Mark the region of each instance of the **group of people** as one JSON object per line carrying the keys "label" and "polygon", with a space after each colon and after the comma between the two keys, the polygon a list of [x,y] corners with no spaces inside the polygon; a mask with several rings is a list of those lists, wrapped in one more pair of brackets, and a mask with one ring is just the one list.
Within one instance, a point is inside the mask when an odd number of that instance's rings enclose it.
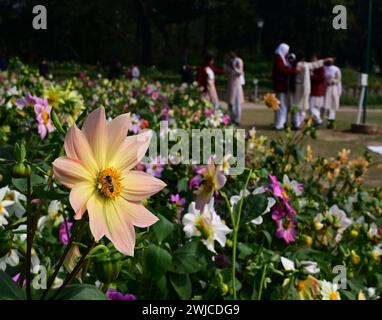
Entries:
{"label": "group of people", "polygon": [[[341,72],[339,68],[334,65],[334,58],[318,59],[317,55],[313,55],[309,63],[302,54],[294,54],[289,52],[289,45],[282,43],[276,48],[272,74],[272,78],[273,88],[280,102],[279,110],[275,112],[275,130],[282,130],[288,126],[288,115],[292,113],[292,128],[298,130],[301,126],[307,114],[310,113],[316,125],[320,127],[323,123],[322,117],[327,113],[328,121],[327,128],[335,128],[336,111],[339,107],[341,93],[342,89],[341,82]],[[291,113],[292,106],[296,107]]]}
{"label": "group of people", "polygon": [[214,56],[211,54],[207,54],[205,58],[204,63],[197,67],[197,73],[196,77],[199,87],[201,87],[206,98],[213,104],[215,109],[221,108],[216,88],[215,79],[215,74],[226,74],[228,79],[227,98],[229,112],[233,123],[240,124],[241,118],[241,111],[244,100],[243,86],[245,82],[243,61],[235,52],[231,52],[226,56],[224,68],[219,68],[214,65]]}

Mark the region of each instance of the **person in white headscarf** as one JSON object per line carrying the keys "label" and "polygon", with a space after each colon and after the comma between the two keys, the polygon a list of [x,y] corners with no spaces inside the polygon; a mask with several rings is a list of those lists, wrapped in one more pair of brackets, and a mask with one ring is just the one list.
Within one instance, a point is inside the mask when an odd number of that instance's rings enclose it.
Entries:
{"label": "person in white headscarf", "polygon": [[340,68],[334,65],[333,66],[333,61],[329,61],[329,62],[325,64],[324,71],[325,69],[326,89],[324,107],[328,114],[328,128],[331,129],[335,128],[336,124],[336,112],[339,108],[340,104],[340,97],[342,93],[342,83],[341,79],[342,77]]}
{"label": "person in white headscarf", "polygon": [[310,108],[309,100],[311,89],[310,75],[313,70],[323,67],[324,63],[333,61],[332,57],[318,60],[311,62],[306,62],[304,56],[301,54],[297,54],[297,67],[302,71],[296,75],[295,82],[295,91],[293,94],[294,96],[292,100],[296,107],[296,109],[293,115],[293,130],[299,130],[302,124],[305,119],[306,115]]}
{"label": "person in white headscarf", "polygon": [[282,43],[276,48],[272,74],[272,80],[273,88],[275,92],[277,97],[280,101],[280,106],[279,110],[275,112],[275,130],[284,130],[287,120],[288,112],[290,105],[288,101],[288,76],[295,73],[299,72],[299,68],[291,67],[287,61],[286,58],[289,52],[289,45]]}

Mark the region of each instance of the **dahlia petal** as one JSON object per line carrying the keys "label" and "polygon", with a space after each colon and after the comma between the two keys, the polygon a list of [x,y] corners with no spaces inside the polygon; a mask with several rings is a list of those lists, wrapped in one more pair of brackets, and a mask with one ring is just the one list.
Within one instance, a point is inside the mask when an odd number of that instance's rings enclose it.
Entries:
{"label": "dahlia petal", "polygon": [[130,115],[128,114],[122,114],[112,120],[108,125],[108,155],[112,157],[117,151],[120,146],[126,138],[127,137],[128,129],[130,122]]}
{"label": "dahlia petal", "polygon": [[105,110],[102,106],[88,115],[85,121],[82,129],[93,151],[94,156],[99,168],[104,168],[106,159],[107,151],[108,128],[107,123],[105,117]]}
{"label": "dahlia petal", "polygon": [[106,214],[114,214],[110,208],[112,208],[111,201],[106,201],[98,194],[94,192],[87,202],[87,207],[89,218],[90,229],[96,241],[99,241],[108,231],[107,226]]}
{"label": "dahlia petal", "polygon": [[79,161],[67,158],[68,157],[60,157],[53,162],[54,175],[58,181],[69,188],[73,188],[75,184],[86,181],[93,181],[94,177]]}
{"label": "dahlia petal", "polygon": [[164,182],[144,172],[140,171],[128,171],[124,173],[124,183],[125,187],[123,191],[123,196],[126,200],[135,202],[143,200],[149,197],[163,189],[166,185]]}
{"label": "dahlia petal", "polygon": [[110,239],[113,243],[116,249],[121,252],[125,254],[130,256],[134,256],[135,238],[135,230],[133,225],[129,219],[130,217],[124,211],[124,207],[122,201],[111,201],[109,206],[108,204],[106,219],[107,221],[107,230],[106,237]]}
{"label": "dahlia petal", "polygon": [[79,160],[88,168],[92,170],[96,171],[97,165],[93,155],[93,153],[86,137],[82,131],[74,124],[72,127],[70,127],[66,135],[64,143],[65,151],[68,158]]}
{"label": "dahlia petal", "polygon": [[117,168],[122,171],[132,169],[142,159],[146,152],[150,144],[153,133],[151,130],[146,130],[136,135],[127,137],[122,143],[119,148],[115,153],[113,157],[109,162],[110,166]]}
{"label": "dahlia petal", "polygon": [[141,204],[128,201],[124,200],[122,197],[117,200],[119,208],[123,208],[122,213],[124,215],[124,219],[128,221],[128,223],[132,224],[138,227],[145,228],[150,226],[158,221],[159,219]]}
{"label": "dahlia petal", "polygon": [[69,200],[72,207],[75,212],[75,214],[74,218],[77,220],[81,219],[83,215],[86,210],[87,203],[90,198],[94,192],[95,190],[93,185],[89,183],[80,183],[75,185],[72,189],[70,193]]}

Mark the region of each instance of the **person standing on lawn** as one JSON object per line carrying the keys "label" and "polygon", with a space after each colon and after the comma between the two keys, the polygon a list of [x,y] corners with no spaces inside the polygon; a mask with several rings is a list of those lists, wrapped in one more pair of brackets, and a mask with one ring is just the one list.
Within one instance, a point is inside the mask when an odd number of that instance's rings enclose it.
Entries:
{"label": "person standing on lawn", "polygon": [[276,48],[272,73],[272,80],[273,88],[280,103],[280,107],[278,111],[275,111],[275,130],[284,130],[287,120],[288,112],[290,106],[288,100],[288,76],[295,73],[299,72],[298,68],[290,66],[286,59],[289,52],[289,45],[282,43]]}
{"label": "person standing on lawn", "polygon": [[[325,78],[325,71],[323,66],[312,71],[310,78],[311,83],[310,106],[310,111],[316,126],[322,126],[321,112],[324,107],[324,98],[326,89]],[[318,59],[318,57],[315,53],[312,57],[312,62],[316,62]]]}
{"label": "person standing on lawn", "polygon": [[310,62],[305,61],[305,56],[301,53],[297,55],[297,68],[302,71],[296,74],[296,84],[294,96],[293,101],[297,108],[293,115],[293,130],[299,130],[302,124],[305,119],[307,111],[310,109],[309,103],[309,99],[311,91],[311,72],[315,70],[323,67],[325,62],[330,62],[334,60],[331,58],[327,58]]}
{"label": "person standing on lawn", "polygon": [[326,88],[324,103],[325,110],[328,112],[328,122],[327,129],[334,129],[336,126],[336,112],[339,108],[340,104],[340,97],[342,93],[341,71],[339,67],[338,67],[333,64],[333,60],[326,62],[324,68],[325,72]]}
{"label": "person standing on lawn", "polygon": [[242,105],[244,102],[244,95],[242,86],[245,84],[244,73],[244,67],[243,60],[233,51],[228,54],[228,61],[226,66],[226,70],[228,78],[228,84],[227,97],[229,110],[231,117],[232,121],[237,124],[240,124],[241,118],[241,113]]}
{"label": "person standing on lawn", "polygon": [[215,81],[215,74],[223,74],[224,70],[215,66],[214,65],[214,56],[210,53],[208,53],[205,58],[203,64],[197,68],[197,78],[198,86],[202,89],[203,93],[206,97],[213,105],[215,109],[219,108],[220,104],[216,88]]}

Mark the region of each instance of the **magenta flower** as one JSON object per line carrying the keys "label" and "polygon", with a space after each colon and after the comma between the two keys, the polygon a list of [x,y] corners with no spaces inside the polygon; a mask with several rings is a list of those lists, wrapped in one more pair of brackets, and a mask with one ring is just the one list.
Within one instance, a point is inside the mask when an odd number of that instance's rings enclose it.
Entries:
{"label": "magenta flower", "polygon": [[190,190],[196,189],[199,188],[200,185],[203,179],[201,175],[196,175],[190,179],[188,183],[188,186]]}
{"label": "magenta flower", "polygon": [[170,195],[170,201],[174,203],[177,209],[178,213],[182,213],[184,210],[183,206],[186,204],[186,200],[185,198],[181,198],[179,194],[174,194]]}
{"label": "magenta flower", "polygon": [[46,98],[43,99],[37,98],[35,100],[36,103],[34,107],[34,110],[37,116],[36,118],[37,122],[38,133],[39,133],[41,139],[43,140],[46,136],[48,132],[51,132],[55,129],[52,125],[50,116],[51,114],[51,108],[48,104],[48,99]]}
{"label": "magenta flower", "polygon": [[222,118],[224,126],[225,125],[229,125],[231,121],[231,119],[229,115],[224,115]]}
{"label": "magenta flower", "polygon": [[160,94],[156,91],[153,91],[151,94],[151,96],[154,101],[158,99],[159,95]]}
{"label": "magenta flower", "polygon": [[59,226],[59,239],[62,244],[67,245],[69,242],[70,238],[70,234],[69,233],[68,235],[67,228],[69,232],[73,225],[74,224],[70,222],[66,222],[66,226],[65,227],[65,222],[61,222]]}
{"label": "magenta flower", "polygon": [[295,216],[296,215],[296,211],[290,203],[290,199],[284,188],[282,186],[278,181],[276,176],[270,175],[271,184],[272,190],[270,191],[274,194],[273,195],[281,199],[286,208],[291,216]]}
{"label": "magenta flower", "polygon": [[106,293],[107,297],[112,300],[135,300],[137,299],[135,295],[127,293],[128,294],[124,294],[115,289],[111,289],[113,288],[109,289],[108,289]]}
{"label": "magenta flower", "polygon": [[296,233],[297,233],[296,228],[296,223],[293,219],[288,216],[285,216],[287,217],[277,220],[276,221],[276,237],[284,240],[286,244],[288,244],[295,241]]}
{"label": "magenta flower", "polygon": [[163,108],[161,111],[161,112],[160,116],[165,120],[168,121],[170,117],[169,112],[169,108],[165,107],[167,108]]}
{"label": "magenta flower", "polygon": [[208,109],[208,108],[204,110],[204,114],[206,117],[210,117],[214,112],[212,109]]}
{"label": "magenta flower", "polygon": [[164,169],[164,165],[163,165],[161,160],[160,157],[156,157],[151,160],[150,163],[146,164],[146,172],[151,175],[155,177],[161,177],[162,173]]}

